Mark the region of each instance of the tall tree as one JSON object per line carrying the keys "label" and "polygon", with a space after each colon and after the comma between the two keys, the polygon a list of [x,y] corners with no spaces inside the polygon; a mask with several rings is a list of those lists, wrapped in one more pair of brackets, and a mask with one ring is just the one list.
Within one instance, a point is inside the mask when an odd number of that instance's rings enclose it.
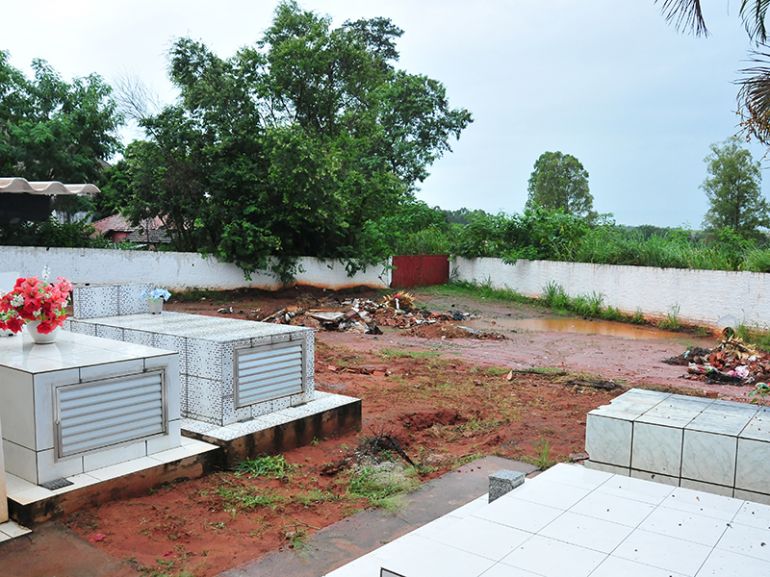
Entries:
{"label": "tall tree", "polygon": [[457,137],[472,120],[469,111],[449,107],[444,87],[438,81],[397,69],[396,41],[403,32],[384,17],[332,26],[331,19],[300,9],[295,2],[282,2],[277,8],[273,22],[257,45],[243,48],[230,58],[220,58],[200,42],[182,38],[172,46],[170,74],[181,95],[179,101],[159,114],[142,119],[148,142],[136,145],[127,162],[133,185],[127,202],[136,218],[157,215],[173,218],[179,247],[189,249],[191,244],[239,264],[247,271],[266,265],[269,255],[278,255],[285,261],[304,254],[330,258],[356,258],[366,223],[410,200],[417,184],[427,176],[430,164],[450,149],[449,140]]}
{"label": "tall tree", "polygon": [[734,137],[721,144],[712,144],[711,153],[705,160],[709,176],[705,180],[702,186],[710,203],[710,207],[704,218],[703,226],[711,230],[729,228],[744,236],[756,235],[760,227],[770,227],[770,205],[761,193],[761,179],[760,164],[754,161],[750,151],[740,146],[739,140]]}
{"label": "tall tree", "polygon": [[589,174],[577,158],[571,155],[558,152],[544,152],[536,161],[528,185],[528,198],[526,204],[526,209],[544,208],[551,210],[560,210],[568,214],[584,218],[593,217],[593,198],[590,192],[588,181]]}
{"label": "tall tree", "polygon": [[32,61],[34,76],[31,80],[9,63],[7,52],[0,51],[0,175],[18,176],[32,180],[57,180],[71,183],[98,182],[104,163],[121,149],[116,130],[123,123],[111,95],[111,89],[97,74],[67,82],[43,60]]}

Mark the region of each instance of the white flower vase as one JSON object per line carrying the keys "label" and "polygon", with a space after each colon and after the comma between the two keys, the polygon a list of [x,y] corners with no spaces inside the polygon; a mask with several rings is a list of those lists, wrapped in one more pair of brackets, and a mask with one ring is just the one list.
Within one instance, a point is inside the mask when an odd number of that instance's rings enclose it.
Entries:
{"label": "white flower vase", "polygon": [[27,325],[29,333],[33,340],[37,344],[50,344],[56,341],[60,327],[57,327],[49,333],[45,334],[38,331],[38,327],[41,321],[29,321]]}
{"label": "white flower vase", "polygon": [[163,304],[164,302],[162,298],[155,299],[152,298],[148,299],[149,314],[161,314],[163,309]]}

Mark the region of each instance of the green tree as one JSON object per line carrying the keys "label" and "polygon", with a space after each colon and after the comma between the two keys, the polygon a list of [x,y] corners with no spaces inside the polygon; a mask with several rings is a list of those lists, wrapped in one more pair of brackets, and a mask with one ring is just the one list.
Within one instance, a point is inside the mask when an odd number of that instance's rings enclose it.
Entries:
{"label": "green tree", "polygon": [[578,159],[574,156],[557,152],[544,152],[536,161],[528,185],[528,197],[525,209],[532,210],[539,207],[551,210],[560,210],[567,214],[585,218],[593,217],[593,198],[589,190],[588,173]]}
{"label": "green tree", "polygon": [[229,58],[220,58],[199,42],[183,38],[172,46],[170,75],[180,94],[179,101],[158,114],[141,119],[148,140],[131,146],[127,157],[131,185],[125,201],[133,218],[159,215],[172,221],[174,240],[179,248],[205,250],[237,263],[248,272],[268,265],[270,254],[280,257],[279,272],[290,272],[293,258],[306,255],[357,261],[366,238],[366,224],[411,202],[416,185],[428,175],[428,166],[450,149],[449,138],[456,138],[472,120],[469,111],[450,108],[443,85],[432,79],[397,69],[396,41],[403,32],[386,19],[358,20],[333,28],[330,19],[301,9],[292,1],[278,5],[272,25],[255,46],[245,47]]}
{"label": "green tree", "polygon": [[97,182],[105,163],[121,149],[116,132],[122,121],[111,95],[111,89],[97,74],[65,82],[52,67],[42,60],[33,60],[34,77],[30,80],[19,70],[10,65],[8,52],[0,51],[0,174],[21,177],[31,180],[57,180],[69,183]]}
{"label": "green tree", "polygon": [[759,227],[770,227],[770,205],[761,193],[761,175],[759,162],[754,161],[749,150],[742,147],[738,139],[733,137],[720,144],[712,144],[710,155],[706,157],[708,175],[702,186],[709,201],[710,207],[704,218],[703,225],[710,230],[729,228],[744,236],[752,236],[757,234]]}

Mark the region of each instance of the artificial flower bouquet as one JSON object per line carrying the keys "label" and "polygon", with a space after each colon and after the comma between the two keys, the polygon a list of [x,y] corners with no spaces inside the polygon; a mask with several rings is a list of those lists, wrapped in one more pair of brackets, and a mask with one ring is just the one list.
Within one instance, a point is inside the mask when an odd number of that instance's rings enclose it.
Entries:
{"label": "artificial flower bouquet", "polygon": [[160,300],[167,301],[171,296],[171,294],[167,289],[157,287],[150,290],[145,290],[144,295],[148,300]]}
{"label": "artificial flower bouquet", "polygon": [[44,278],[29,277],[17,279],[14,288],[0,298],[0,329],[9,330],[14,333],[19,333],[27,322],[38,322],[37,331],[42,334],[49,334],[62,324],[67,317],[65,310],[68,304],[72,286],[69,281],[61,277],[57,278],[55,282],[49,282]]}

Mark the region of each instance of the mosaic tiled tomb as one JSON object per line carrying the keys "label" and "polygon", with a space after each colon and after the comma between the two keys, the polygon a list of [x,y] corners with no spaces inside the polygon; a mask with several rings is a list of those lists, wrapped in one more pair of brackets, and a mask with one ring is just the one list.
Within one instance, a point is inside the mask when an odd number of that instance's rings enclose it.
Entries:
{"label": "mosaic tiled tomb", "polygon": [[178,353],[64,332],[53,344],[35,345],[25,331],[21,336],[0,339],[0,410],[6,471],[34,484],[42,484],[153,454],[180,446],[180,422]]}
{"label": "mosaic tiled tomb", "polygon": [[[226,318],[168,312],[156,316],[146,313],[95,317],[95,312],[137,310],[136,297],[138,288],[100,286],[95,287],[81,287],[75,297],[76,310],[86,318],[70,319],[67,325],[70,331],[179,351],[181,379],[181,408],[183,416],[221,426],[247,420],[314,400],[314,335],[312,329]],[[118,299],[118,303],[111,305],[112,299]]]}
{"label": "mosaic tiled tomb", "polygon": [[590,412],[586,424],[586,449],[590,458],[588,466],[631,476],[744,499],[770,503],[770,408],[740,403],[632,389],[611,402]]}

